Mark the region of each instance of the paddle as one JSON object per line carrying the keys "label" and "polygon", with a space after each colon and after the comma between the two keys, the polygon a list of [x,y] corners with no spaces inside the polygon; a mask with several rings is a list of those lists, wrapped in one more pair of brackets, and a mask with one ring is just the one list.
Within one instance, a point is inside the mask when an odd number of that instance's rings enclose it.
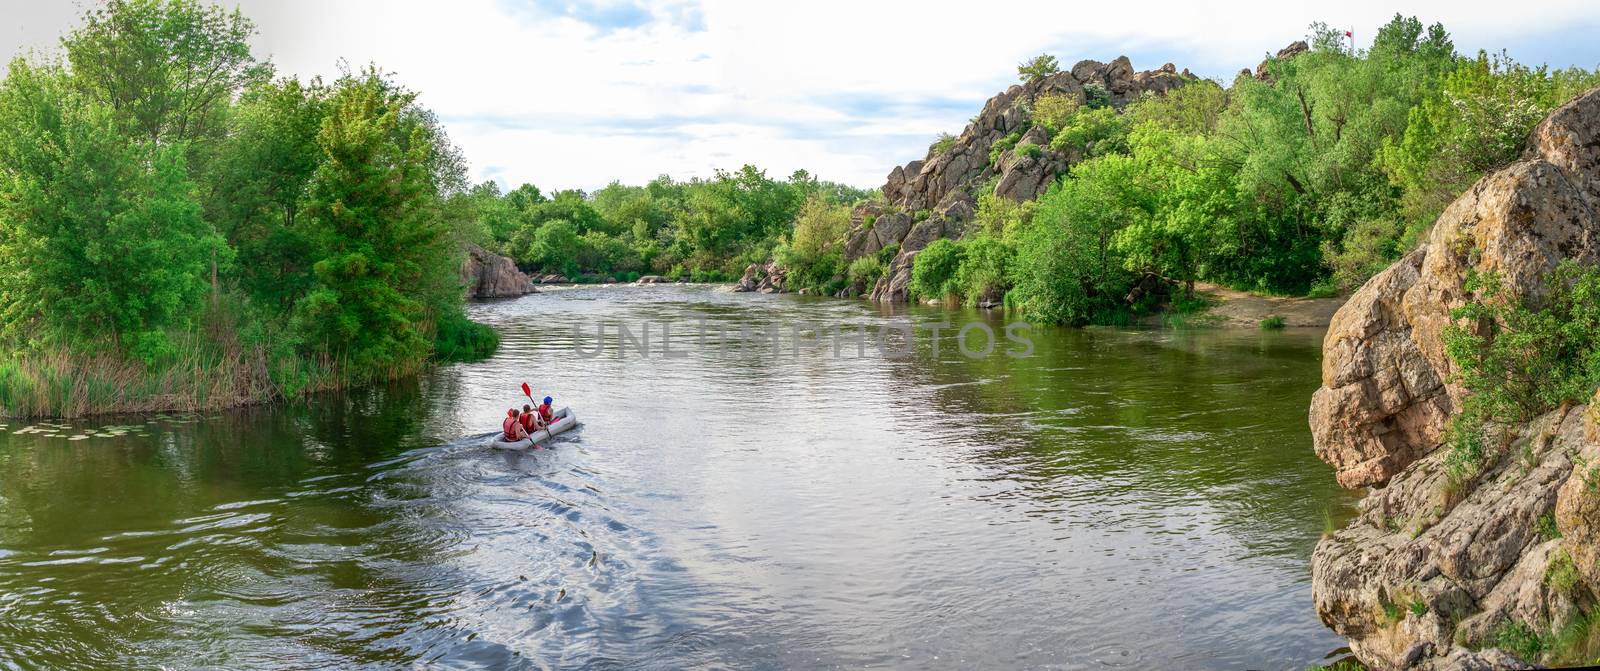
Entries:
{"label": "paddle", "polygon": [[[538,404],[534,400],[531,394],[531,389],[528,383],[524,381],[521,385],[521,389],[528,398],[531,404],[537,406]],[[535,412],[537,412],[536,408]]]}

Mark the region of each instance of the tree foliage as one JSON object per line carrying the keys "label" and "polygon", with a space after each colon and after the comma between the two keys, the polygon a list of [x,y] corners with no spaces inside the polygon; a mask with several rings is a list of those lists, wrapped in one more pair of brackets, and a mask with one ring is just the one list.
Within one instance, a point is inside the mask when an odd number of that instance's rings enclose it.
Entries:
{"label": "tree foliage", "polygon": [[1017,71],[1019,79],[1024,82],[1049,76],[1060,71],[1059,63],[1055,56],[1047,54],[1039,54],[1017,65]]}

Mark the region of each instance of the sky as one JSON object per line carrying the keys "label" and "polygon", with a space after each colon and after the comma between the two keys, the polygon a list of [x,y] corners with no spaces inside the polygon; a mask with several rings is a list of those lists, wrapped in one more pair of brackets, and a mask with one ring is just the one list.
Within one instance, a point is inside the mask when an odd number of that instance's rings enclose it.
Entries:
{"label": "sky", "polygon": [[[1505,49],[1523,63],[1600,66],[1600,1],[1526,0],[1509,12],[1504,4],[1464,1],[1197,2],[1193,0],[1102,2],[986,0],[981,2],[837,0],[774,2],[751,0],[451,0],[223,0],[257,22],[256,53],[273,61],[280,75],[334,77],[343,62],[358,67],[373,62],[422,95],[467,157],[474,181],[491,179],[508,188],[529,181],[547,192],[565,188],[596,189],[614,180],[638,184],[665,173],[681,180],[751,163],[780,178],[801,167],[821,178],[867,187],[879,186],[893,167],[921,157],[939,132],[958,133],[989,97],[1015,83],[1015,64],[1037,53],[1053,53],[1066,68],[1083,59],[1107,61],[1126,54],[1139,71],[1170,63],[1222,81],[1305,34],[1314,20],[1354,30],[1359,47],[1397,11],[1446,25],[1461,53]],[[91,4],[84,0],[0,0],[0,53],[52,49]]]}

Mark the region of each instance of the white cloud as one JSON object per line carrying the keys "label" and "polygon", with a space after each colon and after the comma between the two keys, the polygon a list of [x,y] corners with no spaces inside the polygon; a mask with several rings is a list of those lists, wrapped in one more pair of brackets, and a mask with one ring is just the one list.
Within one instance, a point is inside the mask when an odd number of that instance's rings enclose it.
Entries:
{"label": "white cloud", "polygon": [[[423,102],[438,111],[473,166],[474,175],[514,184],[529,180],[545,188],[596,188],[613,179],[639,183],[665,172],[682,179],[749,162],[782,176],[800,167],[826,178],[875,187],[892,166],[919,157],[937,132],[959,130],[989,96],[1011,83],[1014,63],[1041,50],[1057,54],[1066,65],[1083,58],[1109,59],[1126,52],[1142,70],[1170,61],[1204,75],[1224,77],[1300,36],[1313,20],[1354,27],[1364,39],[1396,12],[1393,2],[1359,0],[1314,5],[1258,1],[1224,7],[1198,2],[1089,3],[814,0],[806,3],[733,0],[636,5],[630,0],[462,0],[446,4],[416,0],[241,0],[241,9],[261,26],[257,46],[286,74],[332,76],[341,58],[357,67],[374,61],[423,94]],[[1399,11],[1446,24],[1461,50],[1542,44],[1538,35],[1594,26],[1592,3],[1578,0],[1527,1],[1514,11],[1451,0],[1412,2]],[[74,8],[28,0],[0,0],[9,27],[0,27],[0,47],[11,53],[25,45],[48,47],[72,22]],[[1583,38],[1572,52],[1512,53],[1526,60],[1554,59],[1594,66],[1600,52]]]}

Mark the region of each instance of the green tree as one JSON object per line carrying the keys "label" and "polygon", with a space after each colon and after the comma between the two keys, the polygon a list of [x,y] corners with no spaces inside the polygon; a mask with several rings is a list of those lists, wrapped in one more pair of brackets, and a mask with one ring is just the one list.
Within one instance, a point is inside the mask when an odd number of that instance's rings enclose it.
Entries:
{"label": "green tree", "polygon": [[1025,83],[1029,81],[1053,75],[1060,71],[1059,64],[1055,56],[1045,54],[1039,54],[1017,65],[1018,78]]}
{"label": "green tree", "polygon": [[439,137],[427,117],[416,113],[415,94],[390,82],[381,72],[370,70],[342,78],[335,86],[317,139],[326,159],[317,169],[309,198],[308,214],[312,217],[319,258],[312,267],[316,285],[296,306],[296,326],[316,348],[347,360],[353,375],[386,377],[413,371],[431,353],[434,318],[430,303],[439,299],[439,276],[457,269],[460,256],[447,248],[451,233],[437,214],[441,188],[435,173]]}
{"label": "green tree", "polygon": [[71,64],[74,84],[94,100],[113,109],[122,128],[153,142],[177,142],[220,138],[226,130],[225,114],[234,94],[252,84],[266,81],[271,75],[271,65],[255,61],[248,45],[256,26],[236,10],[228,13],[216,5],[203,5],[193,0],[110,0],[104,6],[86,13],[84,26],[62,41]]}
{"label": "green tree", "polygon": [[1113,243],[1119,231],[1148,217],[1151,206],[1147,190],[1140,187],[1139,165],[1130,157],[1115,153],[1079,164],[1069,178],[1041,198],[1028,225],[1018,233],[1014,277],[1018,304],[1030,320],[1079,325],[1110,319],[1127,310],[1124,299],[1134,280],[1123,257]]}
{"label": "green tree", "polygon": [[80,347],[106,336],[148,362],[169,352],[168,330],[188,326],[201,312],[210,258],[224,245],[202,218],[194,184],[188,178],[182,144],[162,145],[143,139],[128,142],[118,132],[115,110],[75,92],[65,72],[53,66],[35,67],[18,58],[0,85],[0,311],[7,336],[41,341],[56,337]]}
{"label": "green tree", "polygon": [[317,81],[307,85],[288,79],[247,88],[231,115],[233,129],[213,164],[206,213],[242,259],[248,259],[232,269],[247,294],[286,310],[311,288],[312,241],[300,218],[314,174],[326,157],[317,140],[327,109],[327,90]]}
{"label": "green tree", "polygon": [[575,277],[580,271],[579,258],[583,245],[582,237],[575,226],[564,220],[554,220],[546,223],[534,232],[525,256],[535,267],[551,272],[556,272]]}

